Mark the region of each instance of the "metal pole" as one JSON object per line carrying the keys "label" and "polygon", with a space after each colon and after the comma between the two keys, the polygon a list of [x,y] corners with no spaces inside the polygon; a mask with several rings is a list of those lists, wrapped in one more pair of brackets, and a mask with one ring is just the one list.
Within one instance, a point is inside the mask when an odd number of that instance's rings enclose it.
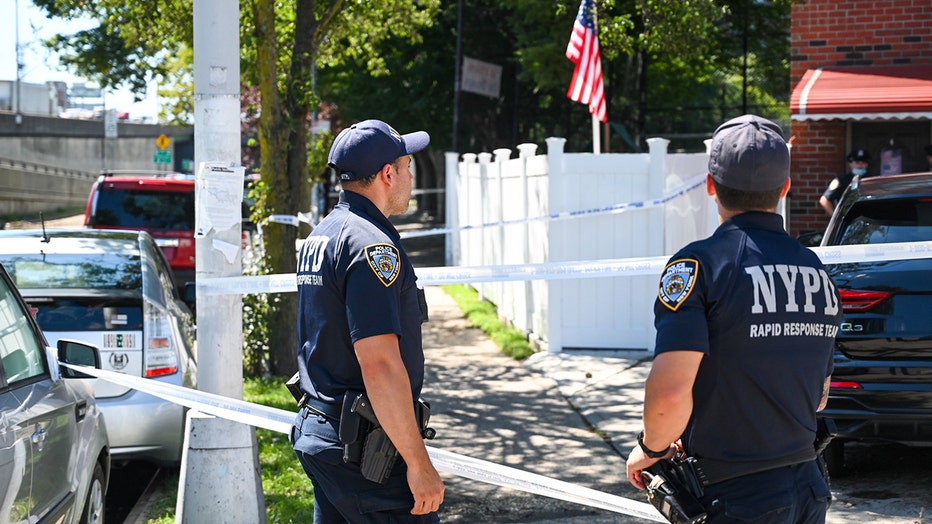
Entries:
{"label": "metal pole", "polygon": [[455,69],[454,82],[454,109],[453,122],[452,145],[452,151],[459,152],[458,145],[459,118],[461,83],[462,51],[462,36],[463,0],[458,0],[457,5],[457,20],[456,43]]}
{"label": "metal pole", "polygon": [[22,52],[19,35],[19,0],[15,0],[15,11],[14,15],[15,21],[15,47],[16,69],[15,94],[16,103],[15,104],[15,123],[18,125],[22,123],[21,102],[21,82],[22,70],[24,66],[22,56]]}
{"label": "metal pole", "polygon": [[[221,192],[204,191],[207,180],[203,166],[238,166],[241,162],[240,126],[239,3],[227,0],[194,0],[194,91],[195,163],[198,175],[196,187],[196,278],[242,276],[241,223],[212,226],[211,213],[221,219],[223,202]],[[264,523],[266,519],[254,427],[189,411],[176,512],[177,522],[217,523]],[[243,396],[242,353],[242,296],[237,294],[208,294],[197,289],[197,389],[238,399]],[[242,170],[226,170],[221,176],[239,176],[237,181],[229,180],[233,187],[243,187]]]}

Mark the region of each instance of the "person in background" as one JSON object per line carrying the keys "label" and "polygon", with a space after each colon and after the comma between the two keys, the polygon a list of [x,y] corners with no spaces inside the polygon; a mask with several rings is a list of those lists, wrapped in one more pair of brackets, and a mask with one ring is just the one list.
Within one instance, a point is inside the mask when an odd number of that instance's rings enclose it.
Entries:
{"label": "person in background", "polygon": [[856,149],[849,153],[846,158],[849,169],[847,173],[834,179],[830,184],[819,200],[819,204],[830,217],[834,212],[835,208],[841,196],[850,184],[855,176],[868,176],[867,172],[871,158],[867,151],[863,149]]}
{"label": "person in background", "polygon": [[691,243],[672,256],[661,276],[654,310],[656,333],[655,356],[644,389],[643,428],[627,460],[627,480],[638,489],[646,489],[641,473],[679,448],[694,460],[695,471],[705,493],[696,495],[708,516],[708,524],[748,522],[759,524],[823,524],[832,495],[816,457],[817,412],[825,406],[833,364],[834,337],[841,319],[840,296],[817,255],[788,234],[775,207],[790,189],[789,151],[778,124],[754,115],[745,115],[722,124],[713,135],[706,189],[717,205],[720,225],[711,237]]}

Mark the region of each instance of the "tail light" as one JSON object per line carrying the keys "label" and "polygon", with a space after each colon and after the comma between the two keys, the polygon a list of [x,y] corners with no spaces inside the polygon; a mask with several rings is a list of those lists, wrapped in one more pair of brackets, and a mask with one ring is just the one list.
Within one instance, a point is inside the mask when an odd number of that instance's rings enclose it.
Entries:
{"label": "tail light", "polygon": [[830,381],[830,388],[843,389],[863,389],[860,383],[852,381]]}
{"label": "tail light", "polygon": [[843,289],[839,289],[842,305],[843,312],[850,313],[866,312],[888,299],[894,294],[890,292]]}
{"label": "tail light", "polygon": [[143,373],[145,377],[149,378],[172,374],[178,370],[178,361],[176,349],[173,344],[171,321],[167,312],[162,308],[149,300],[144,299],[144,317],[143,334],[145,342],[143,359],[144,363]]}

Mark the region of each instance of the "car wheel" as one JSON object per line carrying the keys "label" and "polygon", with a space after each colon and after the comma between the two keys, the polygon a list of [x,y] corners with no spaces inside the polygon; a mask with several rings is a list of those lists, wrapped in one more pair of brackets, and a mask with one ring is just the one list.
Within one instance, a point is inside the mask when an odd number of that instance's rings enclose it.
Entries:
{"label": "car wheel", "polygon": [[841,477],[844,471],[844,441],[836,438],[831,441],[822,453],[829,475],[833,477]]}
{"label": "car wheel", "polygon": [[96,463],[92,479],[88,491],[80,523],[83,524],[103,524],[105,515],[105,501],[104,484],[105,480],[103,470],[100,463]]}

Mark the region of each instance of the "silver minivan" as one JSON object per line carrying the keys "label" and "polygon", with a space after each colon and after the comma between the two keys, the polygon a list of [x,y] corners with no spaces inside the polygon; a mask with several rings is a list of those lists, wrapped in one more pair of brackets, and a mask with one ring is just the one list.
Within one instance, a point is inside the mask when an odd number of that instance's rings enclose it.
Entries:
{"label": "silver minivan", "polygon": [[[28,304],[48,340],[73,339],[97,346],[100,350],[102,368],[180,386],[195,387],[194,317],[174,286],[172,271],[162,252],[148,233],[141,231],[78,229],[0,231],[0,259]],[[113,460],[142,460],[170,467],[180,464],[184,436],[185,408],[168,401],[102,380],[88,379],[106,419]]]}

